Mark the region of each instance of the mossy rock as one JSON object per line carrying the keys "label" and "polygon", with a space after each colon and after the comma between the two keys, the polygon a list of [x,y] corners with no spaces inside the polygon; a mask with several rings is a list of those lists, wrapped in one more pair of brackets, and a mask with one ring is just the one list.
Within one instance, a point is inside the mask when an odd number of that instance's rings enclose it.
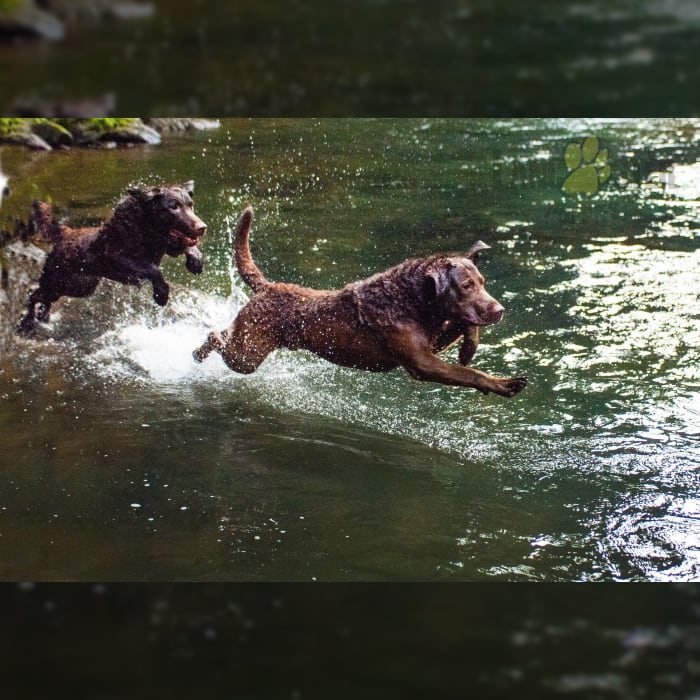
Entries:
{"label": "mossy rock", "polygon": [[71,145],[74,141],[73,135],[64,127],[56,121],[47,119],[38,119],[31,127],[31,131],[40,137],[49,144],[53,148],[59,147],[65,145]]}
{"label": "mossy rock", "polygon": [[0,118],[0,137],[6,136],[15,133],[23,132],[28,129],[28,123],[26,119],[18,118]]}
{"label": "mossy rock", "polygon": [[139,119],[123,119],[102,118],[98,119],[63,119],[59,120],[62,125],[70,131],[78,145],[87,145],[105,142],[128,143],[144,143],[154,145],[159,144],[161,140],[160,134],[152,128],[146,125]]}
{"label": "mossy rock", "polygon": [[101,146],[127,143],[157,145],[161,142],[161,132],[212,129],[220,126],[219,120],[193,119],[151,119],[143,120],[136,118],[61,118],[32,117],[28,118],[0,118],[0,143],[18,144],[37,149],[48,150],[65,146]]}
{"label": "mossy rock", "polygon": [[33,132],[33,128],[36,120],[32,120],[8,118],[2,118],[0,121],[0,143],[12,145],[21,145],[36,150],[52,150],[51,145],[39,135]]}

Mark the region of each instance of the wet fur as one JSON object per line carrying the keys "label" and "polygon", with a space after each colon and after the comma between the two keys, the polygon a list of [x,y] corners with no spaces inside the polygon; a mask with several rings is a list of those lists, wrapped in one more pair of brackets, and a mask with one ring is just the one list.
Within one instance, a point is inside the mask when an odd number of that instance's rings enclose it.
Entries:
{"label": "wet fur", "polygon": [[115,210],[111,218],[99,227],[71,228],[57,222],[53,215],[51,204],[36,200],[32,206],[32,221],[37,230],[53,245],[45,263],[38,286],[30,295],[26,311],[17,329],[20,333],[30,332],[38,321],[49,321],[51,305],[62,296],[85,297],[93,293],[103,277],[126,284],[138,285],[147,280],[152,283],[154,301],[161,306],[168,302],[169,287],[159,266],[164,255],[177,256],[185,254],[187,270],[195,274],[201,273],[203,265],[202,255],[196,244],[207,229],[205,223],[194,214],[192,198],[194,183],[190,181],[181,185],[131,189]]}
{"label": "wet fur", "polygon": [[[206,341],[192,353],[200,363],[212,352],[219,352],[228,367],[239,373],[254,372],[268,354],[277,348],[306,349],[336,364],[373,371],[386,371],[402,366],[416,379],[458,386],[473,387],[484,393],[492,392],[511,398],[528,383],[525,377],[501,379],[467,367],[478,347],[480,327],[500,321],[504,308],[485,291],[483,278],[476,267],[479,252],[488,246],[479,242],[466,254],[459,256],[438,255],[404,262],[386,271],[336,290],[317,290],[292,284],[269,282],[250,257],[249,237],[254,211],[248,206],[240,219],[235,236],[234,257],[241,276],[253,288],[254,294],[226,331],[210,333]],[[436,355],[460,340],[459,365],[444,362]]]}

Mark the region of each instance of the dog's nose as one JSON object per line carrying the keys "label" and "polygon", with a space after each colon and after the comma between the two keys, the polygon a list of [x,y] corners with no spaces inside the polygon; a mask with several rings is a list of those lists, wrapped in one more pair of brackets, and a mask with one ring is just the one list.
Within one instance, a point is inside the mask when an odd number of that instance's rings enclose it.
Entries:
{"label": "dog's nose", "polygon": [[198,236],[203,236],[207,229],[207,225],[203,222],[200,221],[195,228],[195,230]]}
{"label": "dog's nose", "polygon": [[493,320],[492,323],[497,323],[501,321],[503,317],[505,312],[505,308],[500,304],[496,304],[491,310],[491,316]]}

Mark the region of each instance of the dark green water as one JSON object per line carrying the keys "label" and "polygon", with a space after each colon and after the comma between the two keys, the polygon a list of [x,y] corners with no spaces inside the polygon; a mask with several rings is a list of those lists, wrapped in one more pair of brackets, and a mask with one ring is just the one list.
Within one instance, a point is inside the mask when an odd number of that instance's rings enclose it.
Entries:
{"label": "dark green water", "polygon": [[[234,3],[214,0],[155,0],[157,15],[146,21],[69,24],[64,42],[54,43],[4,41],[0,36],[0,66],[12,67],[0,72],[0,110],[4,115],[31,104],[55,113],[66,102],[112,95],[118,115],[323,116],[695,116],[700,112],[697,96],[700,15],[695,0],[586,0],[521,0],[517,3],[491,0],[356,0],[348,5],[317,0],[238,0]],[[100,106],[87,114],[103,113]]]}
{"label": "dark green water", "polygon": [[3,685],[13,698],[45,697],[66,686],[74,698],[150,698],[156,696],[296,700],[326,698],[384,700],[388,698],[567,698],[573,700],[694,700],[698,684],[698,591],[696,586],[430,585],[236,585],[129,585],[4,585],[0,602],[5,634],[0,637],[0,649],[8,669]]}
{"label": "dark green water", "polygon": [[[10,218],[26,210],[31,197],[49,195],[74,225],[106,217],[128,182],[196,179],[196,210],[208,223],[205,275],[194,278],[174,259],[164,265],[174,290],[165,311],[155,307],[148,291],[106,283],[90,300],[62,300],[38,339],[18,340],[13,333],[28,279],[39,270],[20,260],[21,243],[8,250],[10,276],[2,322],[0,377],[0,577],[6,580],[695,580],[700,578],[699,336],[697,293],[700,281],[698,234],[700,123],[680,120],[586,121],[414,120],[229,121],[218,131],[171,138],[158,148],[37,154],[6,148],[0,156],[14,188],[1,213]],[[492,245],[481,266],[489,291],[508,308],[504,322],[486,330],[473,366],[501,376],[529,374],[530,386],[513,400],[413,381],[404,371],[378,375],[340,368],[305,353],[277,352],[253,376],[234,375],[215,357],[195,366],[189,354],[212,327],[225,327],[244,300],[245,288],[230,268],[230,232],[241,210],[250,201],[257,211],[252,238],[253,256],[269,278],[332,288],[414,256],[466,248],[479,237]],[[566,146],[593,134],[607,150],[612,176],[593,194],[563,194]]]}

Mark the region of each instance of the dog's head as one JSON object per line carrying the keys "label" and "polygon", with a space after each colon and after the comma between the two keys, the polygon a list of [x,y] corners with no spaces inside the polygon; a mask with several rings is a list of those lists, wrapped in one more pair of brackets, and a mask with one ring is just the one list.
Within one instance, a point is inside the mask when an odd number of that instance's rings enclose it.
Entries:
{"label": "dog's head", "polygon": [[443,257],[438,258],[427,268],[425,282],[425,293],[429,300],[438,305],[450,318],[470,325],[483,326],[498,323],[504,315],[504,307],[486,292],[484,285],[485,281],[476,265],[481,251],[490,247],[479,240],[464,256]]}
{"label": "dog's head", "polygon": [[164,238],[165,252],[173,257],[182,254],[187,248],[195,246],[206,231],[207,225],[194,213],[193,202],[194,181],[189,181],[180,185],[130,189],[127,194],[153,217],[156,224],[155,228]]}

